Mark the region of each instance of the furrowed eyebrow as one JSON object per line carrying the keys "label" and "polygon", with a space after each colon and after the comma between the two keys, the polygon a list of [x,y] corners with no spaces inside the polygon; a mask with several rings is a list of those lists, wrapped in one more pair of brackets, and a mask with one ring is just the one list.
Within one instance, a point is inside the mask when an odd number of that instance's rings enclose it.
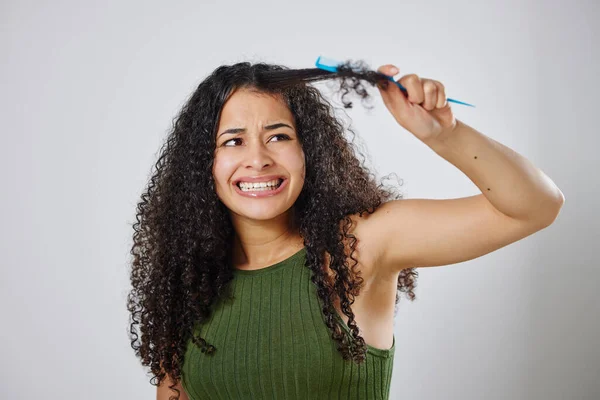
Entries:
{"label": "furrowed eyebrow", "polygon": [[[293,130],[293,129],[290,125],[283,123],[275,123],[277,124],[273,124],[264,126],[264,130],[274,130],[283,127],[287,127]],[[247,130],[244,128],[232,128],[226,130],[219,134],[218,138],[219,137],[225,134],[234,134],[242,132],[244,132]]]}

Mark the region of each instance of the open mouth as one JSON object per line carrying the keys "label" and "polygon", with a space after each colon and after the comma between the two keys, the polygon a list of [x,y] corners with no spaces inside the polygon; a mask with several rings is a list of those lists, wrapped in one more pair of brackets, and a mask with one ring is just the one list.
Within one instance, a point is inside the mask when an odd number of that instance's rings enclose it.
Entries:
{"label": "open mouth", "polygon": [[253,183],[239,182],[236,184],[241,191],[246,192],[253,192],[272,191],[278,189],[284,180],[280,178],[272,181],[267,182]]}

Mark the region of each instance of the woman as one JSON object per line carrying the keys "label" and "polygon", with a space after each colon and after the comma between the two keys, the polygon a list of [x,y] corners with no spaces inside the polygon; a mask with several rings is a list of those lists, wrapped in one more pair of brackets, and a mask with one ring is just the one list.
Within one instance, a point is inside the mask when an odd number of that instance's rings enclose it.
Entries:
{"label": "woman", "polygon": [[[553,182],[526,159],[455,118],[441,82],[409,74],[398,80],[407,90],[407,96],[385,78],[400,72],[392,65],[381,66],[376,74],[346,63],[334,74],[315,69],[295,70],[264,64],[241,63],[218,68],[200,84],[180,113],[156,165],[156,171],[138,205],[133,247],[132,290],[127,301],[131,317],[131,343],[143,364],[150,367],[158,399],[243,398],[388,398],[395,347],[393,332],[394,311],[401,291],[413,300],[418,268],[452,264],[477,258],[523,238],[552,224],[565,199]],[[449,200],[403,199],[392,190],[376,183],[373,175],[363,166],[329,105],[309,82],[324,79],[340,79],[346,95],[351,89],[365,98],[369,95],[360,82],[376,83],[386,106],[398,123],[465,174],[483,191],[479,195]]]}

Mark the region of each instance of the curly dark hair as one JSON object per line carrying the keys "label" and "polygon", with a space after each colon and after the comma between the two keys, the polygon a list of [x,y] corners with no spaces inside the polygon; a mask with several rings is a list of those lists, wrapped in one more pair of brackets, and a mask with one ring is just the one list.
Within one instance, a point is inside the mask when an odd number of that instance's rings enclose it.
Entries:
{"label": "curly dark hair", "polygon": [[[304,186],[294,206],[294,221],[306,247],[306,266],[312,270],[312,279],[323,305],[324,320],[344,359],[360,363],[364,361],[367,349],[350,307],[363,284],[354,254],[357,239],[349,232],[354,214],[373,213],[384,201],[403,198],[393,188],[377,183],[374,175],[364,165],[365,156],[345,134],[344,126],[335,115],[335,109],[310,82],[337,78],[345,109],[353,106],[345,97],[352,91],[365,100],[370,96],[362,82],[385,87],[389,81],[383,75],[368,69],[365,63],[346,61],[335,73],[316,69],[292,69],[277,65],[243,62],[217,68],[197,87],[174,120],[172,129],[161,149],[153,174],[137,206],[133,237],[131,278],[132,289],[127,298],[130,319],[129,338],[136,355],[152,372],[151,384],[158,385],[168,376],[175,382],[169,387],[179,393],[175,386],[181,378],[181,367],[187,342],[191,339],[206,355],[218,350],[193,332],[194,322],[202,323],[209,317],[211,306],[221,296],[227,296],[233,275],[229,251],[235,233],[227,209],[217,196],[212,172],[216,131],[222,107],[234,90],[243,87],[282,97],[294,117],[300,142],[306,158],[306,173]],[[396,305],[403,291],[412,302],[418,273],[413,268],[401,270],[398,277]],[[337,297],[348,320],[351,337],[344,333],[334,314],[333,298]],[[332,281],[327,278],[323,268],[326,252],[329,256],[329,267],[335,273]],[[344,251],[348,243],[351,250],[349,258]]]}

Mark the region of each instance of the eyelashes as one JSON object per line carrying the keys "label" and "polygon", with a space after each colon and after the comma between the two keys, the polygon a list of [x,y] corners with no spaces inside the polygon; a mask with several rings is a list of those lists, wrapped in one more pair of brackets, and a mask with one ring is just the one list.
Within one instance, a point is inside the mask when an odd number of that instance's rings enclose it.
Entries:
{"label": "eyelashes", "polygon": [[231,139],[224,142],[221,146],[222,147],[236,147],[234,146],[227,145],[227,143],[236,141],[237,140],[242,140],[239,138],[233,138],[235,139]]}
{"label": "eyelashes", "polygon": [[[269,140],[271,142],[273,138],[277,138],[279,139],[275,141],[286,141],[291,140],[290,136],[286,134],[277,134],[272,136]],[[222,147],[238,147],[235,145],[228,145],[229,142],[240,141],[242,141],[242,138],[233,138],[224,142],[221,146]]]}
{"label": "eyelashes", "polygon": [[279,139],[276,141],[287,141],[291,140],[290,136],[286,134],[277,134],[273,136],[268,140],[270,141],[274,138],[282,138],[284,139]]}

